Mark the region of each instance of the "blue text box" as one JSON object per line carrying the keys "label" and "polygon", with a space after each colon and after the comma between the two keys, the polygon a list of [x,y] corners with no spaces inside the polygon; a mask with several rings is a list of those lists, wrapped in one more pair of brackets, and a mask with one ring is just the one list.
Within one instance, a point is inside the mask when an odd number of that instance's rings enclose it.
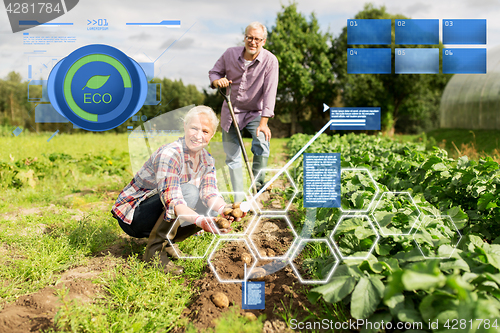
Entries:
{"label": "blue text box", "polygon": [[439,48],[396,48],[395,53],[395,74],[439,74]]}
{"label": "blue text box", "polygon": [[249,282],[247,281],[242,283],[242,309],[265,309],[265,282],[261,281],[257,282]]}
{"label": "blue text box", "polygon": [[303,188],[304,197],[303,206],[309,208],[326,207],[339,208],[341,199],[340,196],[341,191],[340,184],[340,153],[304,153],[303,160],[304,179]]}
{"label": "blue text box", "polygon": [[443,44],[486,44],[486,19],[449,19],[442,21],[443,39]]}
{"label": "blue text box", "polygon": [[330,130],[380,130],[380,119],[381,111],[380,107],[369,107],[357,108],[353,107],[345,108],[332,108],[330,110],[330,118],[332,122],[330,126]]}
{"label": "blue text box", "polygon": [[391,64],[392,66],[391,49],[389,48],[348,48],[347,61],[347,70],[348,74],[391,74],[392,70]]}
{"label": "blue text box", "polygon": [[391,44],[391,19],[347,19],[347,32],[348,44]]}
{"label": "blue text box", "polygon": [[486,74],[487,70],[487,53],[486,49],[458,48],[447,48],[443,50],[443,63],[442,65],[443,73],[448,74]]}
{"label": "blue text box", "polygon": [[439,19],[405,19],[403,20],[395,20],[395,44],[415,44],[426,45],[439,44]]}

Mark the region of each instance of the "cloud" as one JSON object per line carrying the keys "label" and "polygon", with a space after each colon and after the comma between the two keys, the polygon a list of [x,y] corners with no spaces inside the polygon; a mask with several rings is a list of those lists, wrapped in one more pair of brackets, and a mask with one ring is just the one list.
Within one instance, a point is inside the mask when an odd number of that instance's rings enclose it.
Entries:
{"label": "cloud", "polygon": [[418,2],[406,8],[405,13],[407,13],[407,15],[411,15],[411,17],[414,17],[416,13],[417,14],[426,14],[430,12],[432,8],[432,5],[430,4],[423,4],[422,2]]}
{"label": "cloud", "polygon": [[[179,40],[173,39],[175,38],[170,38],[162,44],[159,48],[163,50],[167,48],[172,45],[172,48],[174,48],[177,50],[185,50],[191,48],[194,44],[194,39],[192,38],[186,37]],[[176,42],[175,43],[175,44],[172,43]]]}
{"label": "cloud", "polygon": [[144,41],[150,40],[153,36],[151,34],[147,34],[143,32],[139,33],[141,34],[135,35],[128,37],[129,40]]}

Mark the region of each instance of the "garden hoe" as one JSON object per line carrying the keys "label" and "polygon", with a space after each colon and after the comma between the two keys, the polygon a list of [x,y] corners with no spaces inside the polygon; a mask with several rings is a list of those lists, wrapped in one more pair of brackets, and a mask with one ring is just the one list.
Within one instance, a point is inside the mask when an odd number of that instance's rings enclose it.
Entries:
{"label": "garden hoe", "polygon": [[249,161],[244,144],[238,124],[236,120],[232,104],[230,100],[231,89],[231,85],[230,83],[226,90],[226,94],[223,93],[219,86],[218,89],[219,92],[224,98],[228,106],[236,131],[238,135],[238,138],[243,155],[246,165],[250,178],[251,182],[253,185],[254,194],[258,193],[254,179],[254,174],[253,176],[252,168]]}

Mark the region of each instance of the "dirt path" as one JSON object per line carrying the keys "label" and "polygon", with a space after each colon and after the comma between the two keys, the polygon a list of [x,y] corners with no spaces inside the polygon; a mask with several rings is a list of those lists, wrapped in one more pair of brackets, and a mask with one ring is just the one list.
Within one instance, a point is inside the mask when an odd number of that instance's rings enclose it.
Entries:
{"label": "dirt path", "polygon": [[65,298],[68,301],[75,299],[84,303],[92,302],[93,299],[98,296],[100,289],[99,285],[92,283],[90,280],[96,277],[103,271],[109,267],[110,263],[109,259],[102,257],[96,257],[91,259],[88,265],[74,268],[64,272],[57,283],[52,287],[47,287],[35,293],[19,297],[14,303],[7,304],[0,313],[0,332],[18,333],[33,332],[38,332],[51,328],[55,329],[53,320],[58,308],[62,305],[61,298],[57,295],[62,289],[66,288],[68,292]]}

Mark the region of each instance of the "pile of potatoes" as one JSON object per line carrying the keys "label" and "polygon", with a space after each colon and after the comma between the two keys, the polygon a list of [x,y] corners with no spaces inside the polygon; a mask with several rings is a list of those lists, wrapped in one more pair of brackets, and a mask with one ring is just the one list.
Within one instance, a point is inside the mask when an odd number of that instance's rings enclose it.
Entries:
{"label": "pile of potatoes", "polygon": [[[226,216],[233,216],[235,219],[240,218],[243,216],[243,212],[240,208],[240,206],[241,202],[235,202],[237,203],[233,203],[232,208],[226,208],[223,213]],[[221,216],[216,217],[216,224],[219,229],[225,229],[229,228],[231,224],[228,220]]]}

